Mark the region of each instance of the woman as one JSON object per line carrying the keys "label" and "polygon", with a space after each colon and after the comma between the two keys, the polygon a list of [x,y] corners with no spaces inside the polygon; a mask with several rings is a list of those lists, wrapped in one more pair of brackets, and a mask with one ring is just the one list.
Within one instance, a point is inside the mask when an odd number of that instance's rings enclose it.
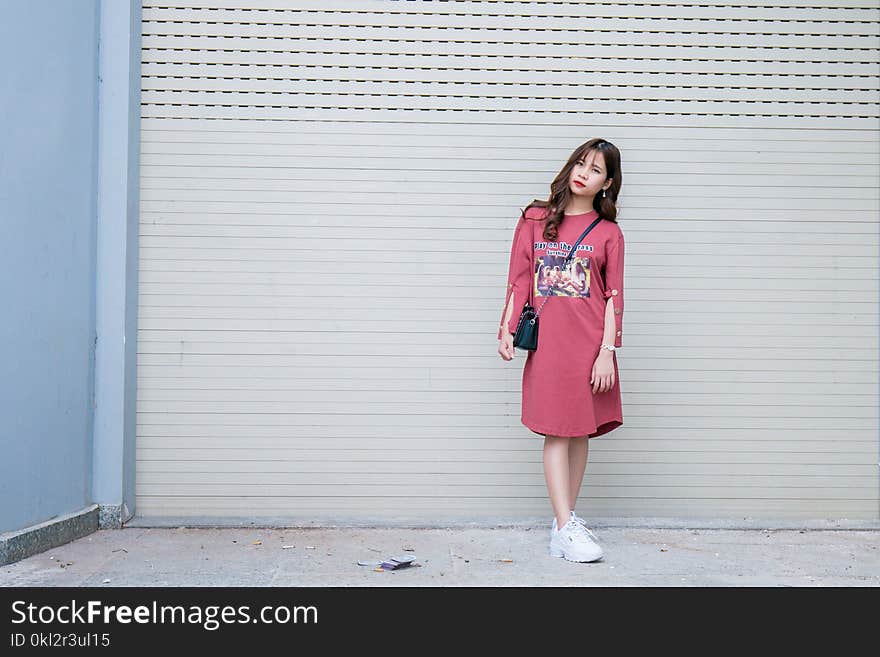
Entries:
{"label": "woman", "polygon": [[[544,471],[554,515],[550,554],[581,562],[600,560],[603,554],[596,537],[574,510],[587,462],[589,439],[609,432],[623,424],[621,400],[615,349],[622,343],[624,239],[616,220],[616,201],[622,184],[619,150],[604,139],[592,139],[576,148],[552,183],[548,201],[534,200],[522,213],[515,230],[509,264],[508,293],[499,330],[499,353],[506,362],[514,357],[513,339],[522,306],[527,302],[541,310],[538,350],[528,351],[522,379],[522,423],[536,434],[544,436]],[[556,285],[548,289],[537,285],[538,274],[548,264],[564,259],[581,233],[597,219],[601,219],[584,238],[570,259],[582,268],[586,278],[583,290]]]}

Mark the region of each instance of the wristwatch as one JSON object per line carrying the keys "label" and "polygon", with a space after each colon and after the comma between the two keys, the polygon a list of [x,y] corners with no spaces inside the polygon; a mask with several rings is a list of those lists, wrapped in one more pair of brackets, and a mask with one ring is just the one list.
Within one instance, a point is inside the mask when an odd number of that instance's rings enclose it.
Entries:
{"label": "wristwatch", "polygon": [[616,348],[614,345],[606,344],[602,344],[599,350],[603,349],[607,349],[609,351],[613,352]]}

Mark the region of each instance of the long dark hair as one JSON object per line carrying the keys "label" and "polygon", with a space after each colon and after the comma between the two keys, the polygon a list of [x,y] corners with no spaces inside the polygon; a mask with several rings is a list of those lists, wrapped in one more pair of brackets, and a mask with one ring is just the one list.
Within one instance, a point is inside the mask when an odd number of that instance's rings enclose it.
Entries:
{"label": "long dark hair", "polygon": [[564,211],[572,195],[569,185],[571,172],[576,163],[594,150],[602,154],[606,169],[606,180],[612,177],[612,183],[602,196],[601,192],[596,195],[593,201],[594,208],[601,218],[617,222],[617,199],[622,183],[622,177],[620,152],[614,144],[602,138],[594,138],[578,146],[572,153],[565,164],[550,185],[550,195],[547,200],[535,199],[522,211],[523,218],[528,209],[534,207],[547,208],[549,212],[546,216],[546,222],[543,235],[545,240],[556,241],[558,233],[558,228],[564,218]]}

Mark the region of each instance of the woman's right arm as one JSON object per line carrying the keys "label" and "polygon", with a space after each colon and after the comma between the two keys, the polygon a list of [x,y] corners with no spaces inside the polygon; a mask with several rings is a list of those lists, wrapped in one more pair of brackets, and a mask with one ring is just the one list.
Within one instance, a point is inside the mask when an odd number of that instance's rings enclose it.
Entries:
{"label": "woman's right arm", "polygon": [[524,217],[519,218],[512,241],[508,270],[507,289],[507,297],[502,311],[498,335],[500,341],[506,332],[513,334],[516,330],[520,313],[516,312],[516,308],[521,308],[528,297],[533,281],[532,263],[533,247],[531,231]]}

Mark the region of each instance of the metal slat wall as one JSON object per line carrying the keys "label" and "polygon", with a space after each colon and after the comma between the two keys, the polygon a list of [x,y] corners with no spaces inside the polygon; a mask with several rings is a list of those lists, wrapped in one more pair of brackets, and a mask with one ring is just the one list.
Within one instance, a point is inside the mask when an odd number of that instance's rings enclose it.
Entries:
{"label": "metal slat wall", "polygon": [[495,335],[505,292],[507,257],[519,208],[547,192],[549,182],[576,144],[599,135],[619,145],[625,168],[619,221],[627,237],[627,336],[619,355],[625,426],[591,442],[581,515],[710,518],[878,518],[878,479],[878,12],[876,1],[615,3],[182,0],[144,3],[138,361],[137,512],[140,517],[276,518],[307,523],[550,518],[542,465],[542,441],[519,423],[522,351],[511,364],[497,357]]}

